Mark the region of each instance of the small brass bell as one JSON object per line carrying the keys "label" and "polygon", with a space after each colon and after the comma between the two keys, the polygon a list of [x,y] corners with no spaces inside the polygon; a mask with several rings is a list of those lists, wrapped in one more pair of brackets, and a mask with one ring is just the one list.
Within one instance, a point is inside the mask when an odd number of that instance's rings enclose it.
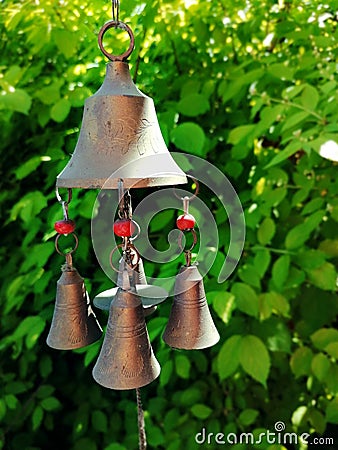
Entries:
{"label": "small brass bell", "polygon": [[99,384],[107,388],[119,390],[139,388],[148,384],[158,377],[160,370],[160,366],[154,355],[150,342],[145,322],[142,304],[140,298],[136,293],[129,278],[130,274],[126,269],[123,274],[123,288],[119,287],[114,300],[111,304],[106,332],[102,347],[98,358],[93,370],[93,377]]}
{"label": "small brass bell", "polygon": [[47,344],[53,348],[63,350],[69,350],[84,347],[101,338],[102,330],[90,305],[89,297],[85,287],[83,278],[78,273],[76,268],[69,268],[64,269],[60,278],[57,283],[56,302],[51,327],[47,339]]}
{"label": "small brass bell", "polygon": [[174,292],[175,292],[174,299],[168,323],[163,336],[163,340],[169,345],[174,348],[191,350],[192,349],[202,349],[212,346],[218,342],[220,337],[211,317],[205,294],[202,277],[199,272],[195,264],[190,266],[182,266],[176,278]]}
{"label": "small brass bell", "polygon": [[125,270],[132,271],[134,274],[134,283],[135,292],[140,298],[142,303],[145,317],[156,311],[156,305],[164,301],[168,296],[168,294],[166,290],[160,287],[147,284],[142,258],[140,256],[134,269],[130,268],[123,257],[119,260],[119,272],[117,280],[117,287],[99,293],[93,300],[93,304],[98,308],[102,310],[109,310],[111,304],[114,300],[118,291],[118,288],[123,286],[123,275]]}
{"label": "small brass bell", "polygon": [[187,182],[186,176],[173,159],[166,146],[159,127],[153,100],[138,90],[131,78],[128,64],[121,61],[115,61],[107,64],[107,72],[102,86],[96,93],[85,101],[83,120],[79,137],[74,153],[66,167],[57,178],[57,187],[80,188],[95,188],[116,189],[118,185],[118,179],[123,179],[125,188],[135,187],[139,188],[144,187],[179,184]]}

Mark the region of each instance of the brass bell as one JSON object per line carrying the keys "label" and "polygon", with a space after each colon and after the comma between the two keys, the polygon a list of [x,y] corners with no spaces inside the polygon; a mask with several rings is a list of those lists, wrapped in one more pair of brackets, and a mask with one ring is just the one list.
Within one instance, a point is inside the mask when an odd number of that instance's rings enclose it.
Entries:
{"label": "brass bell", "polygon": [[133,281],[136,294],[140,297],[143,307],[144,315],[147,316],[153,313],[156,309],[156,305],[164,301],[168,296],[168,292],[164,289],[160,287],[147,284],[142,258],[140,256],[135,268],[133,269],[128,265],[122,256],[119,262],[119,271],[117,281],[117,287],[104,291],[95,296],[93,300],[94,306],[102,310],[109,310],[112,302],[115,298],[119,287],[123,287],[123,275],[125,270],[133,272],[134,276]]}
{"label": "brass bell", "polygon": [[163,340],[173,348],[190,350],[195,349],[202,349],[212,346],[218,342],[220,337],[211,317],[205,294],[202,277],[195,264],[190,266],[182,266],[176,278],[174,290],[174,299],[168,323],[163,335]]}
{"label": "brass bell", "polygon": [[153,100],[138,90],[131,78],[128,64],[121,61],[115,61],[107,64],[106,75],[102,86],[96,93],[85,101],[84,113],[81,129],[75,150],[68,164],[57,178],[57,187],[78,188],[103,188],[108,189],[117,188],[119,179],[123,179],[125,188],[135,187],[139,188],[144,187],[179,184],[187,182],[186,176],[173,159],[166,146],[159,127]]}
{"label": "brass bell", "polygon": [[83,278],[78,273],[76,268],[68,268],[64,269],[60,278],[57,283],[56,302],[51,327],[47,339],[47,344],[54,349],[69,350],[84,347],[101,338],[102,330],[90,305],[89,297],[85,287]]}
{"label": "brass bell", "polygon": [[129,283],[129,275],[127,271],[124,271],[123,288],[119,288],[115,298],[111,304],[106,332],[102,347],[98,358],[93,370],[93,377],[99,384],[107,388],[119,390],[139,388],[148,384],[158,377],[160,370],[160,366],[154,355],[150,342],[147,330],[141,301],[132,287],[133,282]]}

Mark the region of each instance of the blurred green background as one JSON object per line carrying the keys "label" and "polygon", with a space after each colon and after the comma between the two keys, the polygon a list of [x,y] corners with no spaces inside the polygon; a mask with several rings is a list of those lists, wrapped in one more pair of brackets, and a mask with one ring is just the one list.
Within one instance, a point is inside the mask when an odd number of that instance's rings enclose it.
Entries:
{"label": "blurred green background", "polygon": [[[317,448],[338,448],[338,348],[336,274],[338,251],[338,187],[337,62],[338,56],[337,1],[199,1],[155,0],[151,2],[122,0],[120,18],[133,28],[137,44],[130,60],[131,72],[140,90],[154,98],[163,135],[170,150],[194,154],[210,161],[228,177],[238,193],[245,211],[247,238],[240,264],[229,280],[219,285],[216,280],[226,251],[227,217],[216,198],[202,189],[200,198],[207,204],[225,238],[220,240],[216,262],[204,280],[210,307],[222,339],[215,347],[201,351],[173,351],[160,340],[171,307],[168,300],[147,322],[154,350],[162,368],[160,378],[142,390],[149,449],[177,450],[221,447],[213,441],[198,445],[194,436],[204,428],[211,433],[273,432],[276,421],[283,421],[290,432],[329,436],[337,443]],[[97,34],[103,23],[111,18],[111,4],[100,0],[0,1],[1,60],[0,89],[1,157],[0,174],[2,231],[1,235],[0,422],[0,447],[7,450],[132,450],[138,447],[135,393],[105,390],[94,382],[90,373],[101,343],[79,351],[59,352],[48,348],[45,342],[53,312],[56,284],[63,260],[54,250],[53,224],[63,216],[54,196],[55,179],[74,150],[81,121],[84,100],[98,89],[104,77],[105,61],[97,46]],[[97,264],[90,237],[90,221],[97,192],[78,190],[70,206],[71,217],[76,220],[80,244],[75,263],[92,297],[112,284]],[[168,232],[175,226],[176,211],[170,211],[149,225],[154,247],[165,247]],[[223,444],[223,448],[280,450],[303,449],[308,446],[264,443],[257,445]],[[106,46],[119,54],[128,43],[124,32],[111,30],[106,36]],[[147,262],[147,273],[173,277],[184,258],[180,257],[168,268]],[[97,313],[101,323],[106,324],[106,313]]]}

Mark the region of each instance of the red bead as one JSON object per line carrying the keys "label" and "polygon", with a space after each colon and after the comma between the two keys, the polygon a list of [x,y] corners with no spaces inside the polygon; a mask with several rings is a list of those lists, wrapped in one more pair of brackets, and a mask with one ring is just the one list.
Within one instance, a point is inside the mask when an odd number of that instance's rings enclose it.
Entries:
{"label": "red bead", "polygon": [[193,229],[195,225],[195,219],[192,215],[188,214],[184,214],[179,216],[176,221],[177,228],[183,231]]}
{"label": "red bead", "polygon": [[69,219],[65,219],[63,220],[62,220],[55,222],[54,227],[58,234],[69,234],[74,232],[76,227],[76,225],[74,221]]}
{"label": "red bead", "polygon": [[128,219],[120,219],[116,221],[115,221],[113,226],[113,230],[116,235],[120,237],[131,237],[133,234],[135,230],[135,225],[132,220]]}

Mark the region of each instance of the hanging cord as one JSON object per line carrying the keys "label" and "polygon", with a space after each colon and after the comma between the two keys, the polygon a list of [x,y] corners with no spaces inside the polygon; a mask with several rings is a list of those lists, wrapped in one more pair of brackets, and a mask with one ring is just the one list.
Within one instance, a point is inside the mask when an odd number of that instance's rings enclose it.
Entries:
{"label": "hanging cord", "polygon": [[144,412],[142,406],[141,395],[140,388],[136,388],[137,412],[138,410],[138,420],[139,440],[139,450],[146,450],[147,446],[145,427],[144,416]]}

